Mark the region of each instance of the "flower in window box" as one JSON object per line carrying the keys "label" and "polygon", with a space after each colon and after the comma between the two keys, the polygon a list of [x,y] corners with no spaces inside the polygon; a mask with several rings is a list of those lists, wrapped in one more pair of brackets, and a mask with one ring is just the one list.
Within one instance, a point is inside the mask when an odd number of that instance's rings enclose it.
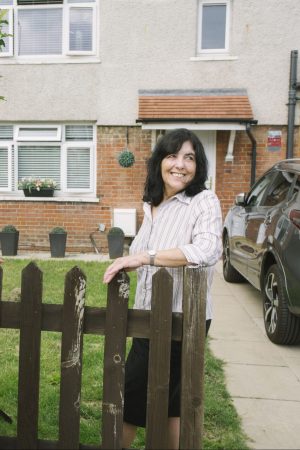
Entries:
{"label": "flower in window box", "polygon": [[20,180],[18,185],[19,189],[23,189],[25,196],[53,196],[53,191],[56,189],[57,185],[56,181],[50,178],[43,178],[30,177],[26,178],[23,178]]}

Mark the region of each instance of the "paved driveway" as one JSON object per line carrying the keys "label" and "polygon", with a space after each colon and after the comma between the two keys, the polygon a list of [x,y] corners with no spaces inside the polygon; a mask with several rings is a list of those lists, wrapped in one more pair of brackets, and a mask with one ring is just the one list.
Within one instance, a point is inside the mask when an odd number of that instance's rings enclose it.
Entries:
{"label": "paved driveway", "polygon": [[262,300],[259,292],[249,284],[231,284],[224,281],[222,274],[222,265],[218,262],[213,285],[214,318],[209,334],[211,338],[211,348],[215,356],[225,361],[225,371],[228,389],[237,411],[241,418],[244,430],[249,437],[249,446],[253,449],[300,449],[300,346],[279,346],[271,343],[265,334],[262,313]]}

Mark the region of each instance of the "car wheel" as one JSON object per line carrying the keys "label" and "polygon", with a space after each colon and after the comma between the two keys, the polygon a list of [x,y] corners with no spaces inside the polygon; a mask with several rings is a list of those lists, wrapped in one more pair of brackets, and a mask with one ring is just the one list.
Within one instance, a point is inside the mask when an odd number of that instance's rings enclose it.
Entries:
{"label": "car wheel", "polygon": [[271,341],[277,344],[296,344],[300,342],[300,319],[292,314],[290,312],[288,308],[287,296],[285,291],[283,275],[278,266],[274,263],[268,270],[264,279],[263,296],[264,321],[266,333]]}
{"label": "car wheel", "polygon": [[223,239],[223,273],[224,279],[228,282],[233,283],[237,283],[245,281],[244,277],[232,266],[230,260],[230,256],[229,239],[227,234],[226,234]]}

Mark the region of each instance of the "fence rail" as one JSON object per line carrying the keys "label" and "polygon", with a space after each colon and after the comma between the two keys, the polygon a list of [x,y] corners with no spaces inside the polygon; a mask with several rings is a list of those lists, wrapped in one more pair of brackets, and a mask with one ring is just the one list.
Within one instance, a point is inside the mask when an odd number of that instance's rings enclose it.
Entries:
{"label": "fence rail", "polygon": [[[146,449],[167,449],[166,434],[168,406],[169,362],[171,339],[182,341],[182,371],[180,449],[202,449],[203,427],[203,398],[206,278],[206,269],[184,268],[183,313],[172,313],[172,297],[173,281],[167,269],[160,269],[153,277],[152,310],[148,311],[128,309],[129,278],[124,271],[119,272],[108,286],[107,308],[85,307],[86,276],[77,266],[66,274],[65,282],[64,301],[62,305],[42,303],[42,271],[32,262],[22,271],[21,292],[21,303],[2,301],[2,286],[3,272],[0,266],[0,328],[20,329],[17,433],[15,437],[0,436],[0,449],[122,449],[122,437],[124,377],[126,337],[145,337],[150,339],[148,392],[146,430]],[[86,445],[79,443],[80,420],[81,372],[84,334],[105,335],[104,354],[102,418],[102,443],[96,446]],[[61,332],[61,364],[59,418],[59,434],[57,442],[38,438],[40,349],[42,331]]]}

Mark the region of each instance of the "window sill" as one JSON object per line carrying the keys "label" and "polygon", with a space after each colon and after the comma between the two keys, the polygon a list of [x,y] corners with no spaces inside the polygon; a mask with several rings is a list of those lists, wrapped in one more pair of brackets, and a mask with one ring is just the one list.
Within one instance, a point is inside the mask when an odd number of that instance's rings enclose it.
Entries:
{"label": "window sill", "polygon": [[21,65],[25,64],[32,65],[39,65],[46,64],[44,65],[59,64],[84,64],[101,63],[100,59],[96,57],[87,57],[81,58],[83,57],[73,58],[46,58],[48,59],[40,58],[34,59],[32,58],[16,59],[12,57],[0,57],[0,61],[2,65]]}
{"label": "window sill", "polygon": [[206,55],[201,55],[193,57],[190,58],[190,61],[228,61],[237,60],[238,58],[237,56],[223,55],[218,54],[212,55],[214,54],[208,54]]}
{"label": "window sill", "polygon": [[88,203],[99,203],[100,199],[96,197],[84,197],[77,196],[71,197],[73,196],[65,196],[43,197],[28,197],[17,195],[0,194],[0,201],[14,201],[12,202],[18,201],[18,202],[22,201],[29,202],[27,201],[34,202],[62,202],[83,203],[81,202]]}

